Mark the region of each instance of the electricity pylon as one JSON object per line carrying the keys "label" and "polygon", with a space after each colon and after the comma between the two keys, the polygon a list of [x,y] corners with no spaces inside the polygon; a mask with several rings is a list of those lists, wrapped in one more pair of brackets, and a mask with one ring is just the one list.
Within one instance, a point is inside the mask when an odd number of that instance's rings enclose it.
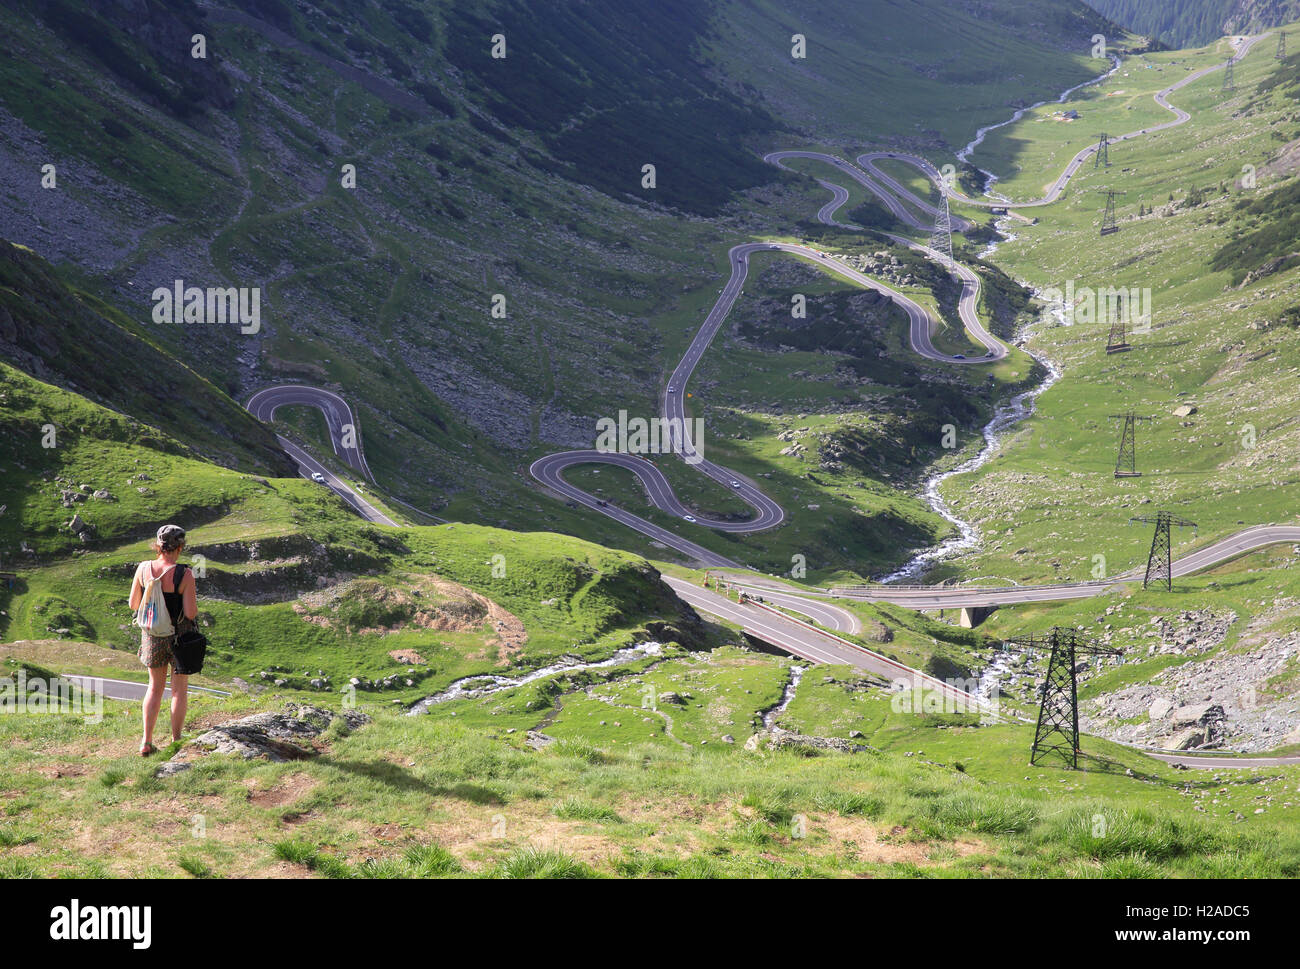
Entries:
{"label": "electricity pylon", "polygon": [[1147,516],[1135,516],[1130,518],[1130,522],[1155,523],[1155,530],[1143,584],[1144,590],[1154,582],[1163,582],[1166,591],[1172,591],[1171,546],[1171,526],[1188,527],[1196,528],[1196,523],[1164,511],[1158,511],[1155,517]]}
{"label": "electricity pylon", "polygon": [[[1111,321],[1105,352],[1109,354],[1131,350],[1131,345],[1127,342],[1125,321],[1128,313],[1128,299],[1123,290],[1119,290],[1119,296],[1115,302],[1115,314]],[[1122,309],[1119,304],[1122,299],[1124,305]]]}
{"label": "electricity pylon", "polygon": [[1124,420],[1120,445],[1114,474],[1116,478],[1141,476],[1141,472],[1136,471],[1136,422],[1141,421],[1152,421],[1152,417],[1134,415],[1131,411],[1123,414],[1110,414],[1111,419]]}
{"label": "electricity pylon", "polygon": [[1109,168],[1108,148],[1109,142],[1106,132],[1102,132],[1100,135],[1094,158],[1094,170],[1099,166]]}
{"label": "electricity pylon", "polygon": [[1077,657],[1081,655],[1121,656],[1121,650],[1094,644],[1074,629],[1053,627],[1047,635],[1018,637],[1005,641],[1004,646],[1025,650],[1049,649],[1050,653],[1046,675],[1041,690],[1040,707],[1030,761],[1031,766],[1050,754],[1060,754],[1072,770],[1078,768],[1079,740],[1076,669]]}
{"label": "electricity pylon", "polygon": [[1126,194],[1126,192],[1108,188],[1104,189],[1097,189],[1096,191],[1105,193],[1107,197],[1105,208],[1103,213],[1100,231],[1101,236],[1117,232],[1118,228],[1116,216],[1115,201],[1116,196]]}
{"label": "electricity pylon", "polygon": [[1278,42],[1275,59],[1280,60],[1284,59],[1286,56],[1286,37],[1285,32],[1279,30],[1278,38]]}
{"label": "electricity pylon", "polygon": [[1221,91],[1224,92],[1235,92],[1234,67],[1235,59],[1230,57],[1225,64],[1225,71]]}
{"label": "electricity pylon", "polygon": [[954,260],[951,237],[951,221],[948,198],[945,193],[942,200],[942,206],[938,211],[935,224],[930,236],[929,247],[945,257],[949,268],[951,268]]}

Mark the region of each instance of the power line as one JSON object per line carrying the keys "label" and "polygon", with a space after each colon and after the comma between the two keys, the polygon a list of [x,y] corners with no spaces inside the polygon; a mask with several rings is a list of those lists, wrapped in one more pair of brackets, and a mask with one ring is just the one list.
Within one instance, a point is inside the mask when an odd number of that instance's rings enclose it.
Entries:
{"label": "power line", "polygon": [[1094,169],[1100,166],[1108,168],[1110,165],[1108,155],[1108,149],[1109,141],[1106,133],[1102,132],[1100,135],[1094,158]]}
{"label": "power line", "polygon": [[1126,194],[1126,192],[1107,188],[1095,190],[1103,193],[1107,196],[1099,235],[1104,236],[1118,231],[1115,202],[1116,196]]}
{"label": "power line", "polygon": [[1039,760],[1053,754],[1060,755],[1071,769],[1077,769],[1080,750],[1076,670],[1077,659],[1080,655],[1121,656],[1120,650],[1095,644],[1074,629],[1054,626],[1046,636],[1028,636],[1012,638],[1004,642],[1004,647],[1022,650],[1050,649],[1047,671],[1040,692],[1040,706],[1030,760],[1030,765],[1037,765]]}
{"label": "power line", "polygon": [[1154,582],[1163,583],[1166,591],[1172,591],[1171,543],[1171,526],[1196,528],[1196,523],[1164,511],[1158,511],[1156,516],[1133,516],[1129,522],[1155,523],[1155,530],[1143,584],[1144,590]]}
{"label": "power line", "polygon": [[1141,421],[1152,421],[1152,417],[1135,415],[1131,412],[1110,415],[1111,419],[1123,420],[1124,422],[1114,475],[1116,478],[1142,476],[1136,469],[1136,422]]}
{"label": "power line", "polygon": [[[1109,354],[1131,350],[1131,346],[1126,340],[1126,326],[1125,321],[1129,311],[1129,299],[1124,290],[1120,289],[1115,300],[1105,352]],[[1113,304],[1108,303],[1108,308]]]}

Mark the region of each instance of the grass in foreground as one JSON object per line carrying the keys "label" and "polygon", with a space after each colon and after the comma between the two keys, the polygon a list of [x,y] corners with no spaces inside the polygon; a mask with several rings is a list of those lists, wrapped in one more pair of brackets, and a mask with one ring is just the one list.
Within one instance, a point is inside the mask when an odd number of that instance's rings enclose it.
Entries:
{"label": "grass in foreground", "polygon": [[[347,735],[332,735],[317,759],[277,764],[208,755],[187,772],[161,781],[134,753],[137,709],[113,703],[99,726],[68,716],[9,715],[0,720],[0,873],[5,876],[178,877],[776,877],[811,876],[1294,877],[1300,870],[1298,770],[1175,771],[1130,750],[1088,737],[1083,771],[1027,765],[1028,725],[977,727],[959,717],[902,715],[845,669],[819,668],[807,677],[782,724],[846,737],[850,728],[875,750],[855,755],[745,752],[738,744],[679,745],[664,737],[623,745],[595,723],[540,752],[516,746],[504,730],[458,722],[453,710],[414,719],[376,708],[374,722]],[[228,719],[278,701],[195,698],[190,728]]]}

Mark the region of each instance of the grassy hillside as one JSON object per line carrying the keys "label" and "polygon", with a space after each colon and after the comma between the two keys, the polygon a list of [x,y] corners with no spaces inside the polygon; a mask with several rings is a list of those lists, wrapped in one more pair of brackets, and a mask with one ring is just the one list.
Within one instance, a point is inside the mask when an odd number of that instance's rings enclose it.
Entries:
{"label": "grassy hillside", "polygon": [[[1293,521],[1300,483],[1290,471],[1296,440],[1294,374],[1299,365],[1287,320],[1298,299],[1299,276],[1284,255],[1297,246],[1286,201],[1295,183],[1294,145],[1300,133],[1292,82],[1278,82],[1294,68],[1276,63],[1266,40],[1237,67],[1237,92],[1221,92],[1222,76],[1211,75],[1173,96],[1193,116],[1187,125],[1111,148],[1111,169],[1084,168],[1061,202],[1037,212],[1039,225],[1015,228],[1016,239],[1000,246],[994,260],[1033,287],[1134,287],[1151,290],[1151,333],[1133,335],[1131,353],[1105,355],[1106,327],[1083,316],[1071,327],[1044,323],[1032,345],[1063,365],[1066,377],[1040,399],[1037,415],[1018,430],[997,462],[947,485],[958,513],[979,523],[987,542],[962,569],[1021,580],[1087,579],[1100,554],[1110,575],[1143,562],[1151,538],[1146,527],[1123,527],[1129,516],[1164,507],[1200,524],[1195,535],[1184,529],[1175,537],[1180,550],[1221,537],[1246,524]],[[1222,50],[1156,54],[1131,62],[1084,104],[1087,129],[1130,130],[1152,93],[1194,68],[1221,59]],[[1038,166],[1009,174],[1000,188],[1013,198],[1033,194],[1086,139],[1083,131],[1062,141],[1058,126],[1032,114],[989,144],[990,156],[999,157],[998,140],[1023,142],[1022,156],[1040,159]],[[1142,478],[1113,479],[1120,427],[1108,415],[1128,410],[1157,418],[1139,429],[1138,465]],[[1100,186],[1121,188],[1119,233],[1099,240]],[[1173,414],[1181,404],[1196,408],[1186,417]]]}
{"label": "grassy hillside", "polygon": [[[0,239],[0,350],[7,360],[29,372],[162,430],[206,458],[228,466],[284,474],[294,470],[271,433],[211,381],[158,346],[150,331],[92,294],[64,285],[50,265],[26,248]],[[71,416],[30,412],[29,416],[40,424],[52,421],[70,431]]]}
{"label": "grassy hillside", "polygon": [[[134,756],[135,711],[110,705],[92,751],[81,739],[87,728],[76,716],[0,717],[6,819],[0,819],[3,875],[362,877],[1006,877],[1295,877],[1300,867],[1295,831],[1294,770],[1190,777],[1101,740],[1087,742],[1089,771],[1071,774],[1024,764],[1030,726],[977,727],[950,716],[894,714],[889,700],[850,671],[828,666],[809,674],[781,724],[819,733],[857,731],[864,753],[811,755],[802,751],[749,752],[717,740],[720,732],[748,716],[775,698],[783,670],[771,660],[719,652],[711,657],[668,660],[646,682],[692,695],[685,705],[643,709],[641,686],[558,687],[563,712],[545,729],[560,738],[540,752],[519,747],[520,725],[538,720],[519,697],[497,694],[491,711],[464,704],[416,719],[374,709],[374,722],[352,731],[330,731],[315,759],[278,764],[211,755],[180,776],[159,779]],[[193,719],[209,724],[279,703],[196,698]],[[139,822],[162,807],[177,821],[140,837]],[[203,837],[194,837],[187,823],[196,814],[204,818]]]}
{"label": "grassy hillside", "polygon": [[[73,19],[66,4],[20,4],[1,11],[0,105],[9,120],[0,154],[17,173],[37,159],[56,165],[57,189],[19,178],[3,204],[8,236],[54,263],[79,293],[113,303],[120,327],[149,319],[149,294],[160,284],[237,285],[262,289],[262,330],[146,324],[147,339],[237,400],[270,381],[302,380],[340,391],[358,408],[369,463],[385,490],[443,517],[517,528],[543,527],[647,553],[654,550],[634,535],[536,492],[524,470],[538,453],[591,443],[595,419],[620,410],[650,415],[685,334],[717,290],[728,246],[809,220],[821,191],[755,157],[782,144],[834,138],[837,145],[940,139],[953,148],[1023,98],[1040,98],[1097,70],[1083,44],[1101,22],[1084,7],[1031,0],[1000,0],[992,18],[957,17],[962,43],[948,43],[915,25],[937,17],[933,1],[850,11],[842,25],[818,11],[702,2],[564,5],[539,18],[525,4],[379,3],[360,11],[333,3],[250,2],[217,9],[148,3],[129,16],[110,4]],[[897,557],[899,528],[914,531],[923,513],[909,507],[903,519],[851,543],[808,549],[817,556],[882,561]],[[177,53],[198,26],[210,40],[207,64]],[[784,540],[758,538],[755,560],[787,559]],[[809,38],[809,59],[791,59],[788,37],[798,30]],[[313,440],[300,415],[287,413],[284,430]],[[641,165],[657,165],[657,189],[641,189]],[[506,33],[506,58],[491,58],[491,36]],[[356,165],[356,188],[343,188],[343,165]],[[504,319],[489,315],[495,294],[506,297]]]}
{"label": "grassy hillside", "polygon": [[[706,47],[710,61],[761,98],[772,114],[785,121],[800,137],[783,139],[777,147],[807,148],[809,140],[828,146],[890,143],[928,150],[959,148],[972,138],[978,126],[1006,119],[1013,108],[1048,98],[1098,73],[1104,62],[1091,59],[1092,35],[1103,32],[1113,46],[1127,43],[1123,30],[1085,5],[1044,0],[1002,0],[990,5],[933,4],[927,0],[893,0],[836,6],[832,15],[823,5],[802,0],[781,3],[761,0],[755,3],[723,5]],[[793,58],[791,39],[795,33],[805,37],[806,57]]]}
{"label": "grassy hillside", "polygon": [[[116,667],[144,676],[132,655],[139,643],[125,600],[134,563],[150,556],[147,543],[160,522],[180,522],[189,532],[187,557],[201,573],[203,620],[216,652],[210,674],[252,680],[267,668],[290,672],[298,686],[325,675],[337,686],[355,675],[378,681],[400,674],[393,695],[411,701],[462,676],[511,663],[528,667],[567,653],[602,657],[653,626],[656,635],[694,647],[704,641],[702,627],[641,559],[558,536],[508,532],[466,524],[402,530],[374,527],[358,519],[328,490],[301,479],[262,478],[215,466],[190,457],[175,440],[2,365],[4,374],[2,436],[9,466],[0,485],[0,557],[20,576],[14,588],[0,588],[0,637],[6,641],[56,639],[86,641],[124,653]],[[42,448],[38,421],[48,417],[67,430],[56,448]],[[391,655],[403,649],[423,656],[417,672]],[[85,530],[79,537],[67,525],[75,514]]]}
{"label": "grassy hillside", "polygon": [[[830,230],[809,221],[826,196],[811,163],[783,176],[741,158],[774,137],[831,139],[836,154],[871,140],[929,148],[940,163],[976,126],[1096,70],[1077,49],[1100,21],[1061,4],[999,2],[1000,21],[948,12],[969,43],[943,48],[930,2],[846,10],[834,30],[808,28],[810,61],[781,72],[802,8],[676,2],[668,48],[636,43],[644,5],[588,4],[543,23],[506,0],[469,15],[459,6],[384,2],[349,15],[341,4],[251,0],[220,11],[148,2],[138,8],[151,37],[181,36],[195,17],[210,30],[220,70],[189,72],[159,49],[132,60],[138,25],[69,21],[66,4],[1,13],[2,158],[57,157],[63,194],[30,196],[20,180],[1,202],[18,246],[0,246],[0,517],[0,650],[0,675],[144,677],[125,600],[130,574],[160,522],[185,525],[211,652],[194,701],[174,776],[137,757],[138,704],[107,701],[103,717],[9,711],[0,717],[0,876],[647,877],[806,876],[1296,877],[1299,767],[1184,772],[1098,735],[1083,738],[1082,771],[1027,763],[1040,656],[1008,674],[1001,723],[908,707],[877,678],[758,651],[730,625],[703,621],[662,582],[660,569],[699,579],[621,527],[533,491],[524,477],[530,457],[583,441],[593,415],[653,409],[663,379],[718,293],[729,246],[751,239],[807,239],[911,294],[941,317],[936,343],[964,349],[951,283],[874,233]],[[979,523],[986,543],[943,573],[1008,581],[1086,578],[1101,554],[1108,574],[1141,561],[1150,532],[1116,527],[1134,512],[1169,507],[1201,522],[1200,543],[1254,521],[1293,519],[1295,265],[1289,260],[1297,119],[1292,70],[1261,47],[1239,67],[1236,93],[1209,77],[1176,97],[1194,123],[1113,149],[1111,170],[1090,170],[982,264],[984,318],[1006,335],[1033,310],[1020,284],[1151,286],[1155,327],[1127,355],[1106,357],[1096,323],[1042,328],[1032,342],[1066,371],[997,461],[945,488],[958,513]],[[979,373],[917,361],[896,311],[786,257],[761,253],[733,318],[691,385],[709,456],[759,479],[792,515],[769,536],[702,539],[775,573],[802,554],[817,581],[871,572],[945,533],[914,493],[923,474],[969,455],[993,406],[1040,375],[1023,352]],[[852,605],[871,648],[944,678],[974,675],[1006,636],[1063,624],[1115,643],[1126,655],[1079,671],[1085,722],[1112,737],[1155,722],[1146,695],[1115,708],[1130,687],[1176,693],[1172,677],[1208,670],[1213,684],[1178,687],[1189,702],[1226,688],[1287,714],[1295,688],[1295,550],[1247,556],[1165,593],[1125,588],[1093,601],[998,610],[979,631],[891,606]],[[359,521],[330,490],[282,473],[270,434],[237,407],[243,392],[273,379],[303,379],[342,391],[358,408],[381,488],[465,521],[397,529]],[[1212,49],[1146,55],[1076,100],[1084,122],[1060,124],[1044,109],[992,134],[973,159],[1015,197],[1034,195],[1099,127],[1119,132],[1157,118],[1148,95],[1225,53]],[[364,713],[369,723],[334,721],[301,757],[282,763],[204,752],[190,742],[207,730],[293,702]],[[263,333],[149,326],[141,295],[174,277],[267,286]],[[659,197],[616,185],[666,111],[681,117]],[[1140,478],[1114,481],[1112,412],[1129,408],[1162,416],[1140,433]],[[672,482],[700,510],[740,513],[733,496],[664,461]],[[621,471],[585,467],[573,481],[640,512],[638,489]],[[1197,609],[1225,619],[1217,641],[1193,650],[1162,630]],[[1123,183],[1120,233],[1098,239],[1096,187]],[[280,428],[323,450],[319,416],[286,411]],[[492,66],[485,52],[498,22],[518,60]],[[1252,742],[1289,744],[1293,720],[1280,716]],[[635,82],[662,60],[662,98]],[[338,184],[343,163],[358,165],[356,190]],[[496,292],[508,296],[504,319],[487,313]],[[788,312],[797,293],[809,297],[806,319]],[[609,149],[584,170],[593,139]]]}
{"label": "grassy hillside", "polygon": [[1155,37],[1170,47],[1181,48],[1203,45],[1225,34],[1252,33],[1291,22],[1300,17],[1300,5],[1293,0],[1088,0],[1090,6],[1128,29]]}
{"label": "grassy hillside", "polygon": [[[50,679],[62,672],[142,679],[124,599],[132,564],[148,554],[144,537],[159,519],[180,519],[191,531],[186,558],[201,570],[200,622],[212,642],[201,685],[232,693],[194,697],[184,742],[234,719],[300,700],[336,709],[353,701],[372,721],[347,730],[340,720],[313,742],[314,755],[278,764],[178,747],[189,769],[166,778],[137,757],[137,705],[107,700],[101,717],[12,711],[0,717],[0,876],[173,877],[459,877],[988,876],[1145,877],[1160,875],[1293,877],[1300,869],[1293,768],[1190,778],[1125,747],[1088,737],[1084,773],[1024,765],[1032,728],[901,707],[878,680],[838,666],[799,671],[791,660],[745,649],[731,630],[703,623],[678,601],[644,560],[557,535],[516,533],[466,524],[395,529],[361,523],[328,491],[301,479],[258,478],[198,461],[169,439],[63,390],[7,369],[1,428],[15,458],[36,464],[29,413],[56,413],[76,420],[78,434],[56,449],[43,449],[32,477],[2,494],[7,542],[28,535],[37,555],[18,557],[16,585],[0,587],[0,672]],[[865,640],[877,649],[945,676],[964,675],[989,648],[987,638],[892,607],[861,606]],[[91,474],[97,487],[129,476],[148,492],[74,504],[98,530],[68,555],[55,486],[76,489]],[[746,742],[773,726],[861,751],[745,750]],[[140,835],[140,822],[165,806],[173,825]],[[421,716],[402,715],[413,700],[442,696]],[[200,837],[186,825],[202,815]]]}

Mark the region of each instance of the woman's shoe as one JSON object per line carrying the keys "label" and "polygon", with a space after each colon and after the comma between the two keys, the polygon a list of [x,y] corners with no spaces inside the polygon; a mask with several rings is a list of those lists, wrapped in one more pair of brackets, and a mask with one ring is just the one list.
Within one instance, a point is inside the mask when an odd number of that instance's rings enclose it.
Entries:
{"label": "woman's shoe", "polygon": [[140,747],[140,756],[147,757],[157,752],[157,747],[149,741]]}

